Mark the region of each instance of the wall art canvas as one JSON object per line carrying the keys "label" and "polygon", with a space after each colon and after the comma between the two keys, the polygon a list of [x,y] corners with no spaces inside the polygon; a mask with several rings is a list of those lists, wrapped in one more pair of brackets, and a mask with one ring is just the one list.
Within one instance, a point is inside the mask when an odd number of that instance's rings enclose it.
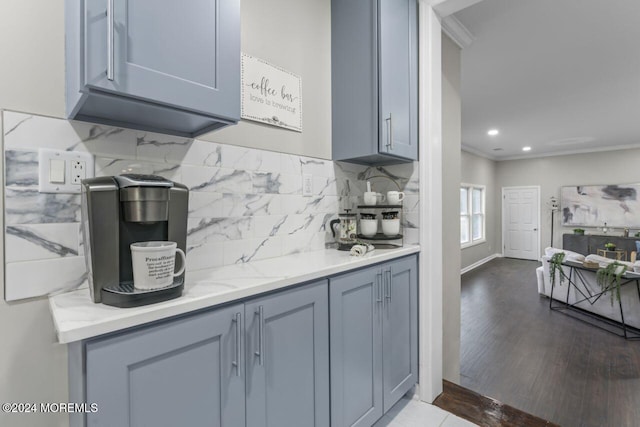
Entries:
{"label": "wall art canvas", "polygon": [[562,222],[563,226],[583,226],[602,227],[605,223],[610,227],[621,227],[636,228],[640,227],[640,184],[622,184],[620,185],[604,185],[566,186],[561,188],[561,202]]}
{"label": "wall art canvas", "polygon": [[261,59],[242,54],[241,73],[241,85],[242,89],[241,106],[241,118],[247,119],[300,132],[302,132],[302,111],[301,88],[301,77],[288,71],[273,65]]}

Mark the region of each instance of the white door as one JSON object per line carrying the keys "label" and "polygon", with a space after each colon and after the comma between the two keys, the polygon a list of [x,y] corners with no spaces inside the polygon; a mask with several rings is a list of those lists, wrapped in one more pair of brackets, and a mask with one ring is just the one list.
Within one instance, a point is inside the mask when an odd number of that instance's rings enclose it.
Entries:
{"label": "white door", "polygon": [[503,190],[503,242],[504,256],[514,258],[535,260],[539,260],[539,187],[505,187]]}

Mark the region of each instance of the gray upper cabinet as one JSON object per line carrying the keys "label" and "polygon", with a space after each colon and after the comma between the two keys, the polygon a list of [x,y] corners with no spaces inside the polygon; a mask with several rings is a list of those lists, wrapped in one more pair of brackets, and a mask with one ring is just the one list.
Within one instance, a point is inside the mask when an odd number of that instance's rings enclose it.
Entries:
{"label": "gray upper cabinet", "polygon": [[417,256],[411,256],[354,272],[337,276],[330,280],[331,394],[332,427],[359,427],[370,426],[392,407],[418,381],[417,284]]}
{"label": "gray upper cabinet", "polygon": [[66,0],[67,113],[69,118],[191,137],[237,122],[240,116],[240,0],[197,0],[186,2],[167,0]]}
{"label": "gray upper cabinet", "polygon": [[[245,385],[243,363],[241,318],[244,312],[242,304],[180,319],[108,338],[86,342],[86,381],[85,386],[86,402],[97,403],[99,411],[87,414],[86,425],[112,427],[144,426],[171,427],[180,425],[201,426],[242,426],[245,422]],[[72,425],[83,425],[82,420],[72,419]],[[70,372],[75,369],[70,364]],[[71,381],[70,388],[75,386]]]}
{"label": "gray upper cabinet", "polygon": [[332,151],[334,160],[343,160],[356,163],[381,165],[412,161],[418,159],[418,145],[417,4],[416,0],[332,0]]}
{"label": "gray upper cabinet", "polygon": [[280,427],[285,426],[308,427],[320,427],[329,426],[329,341],[327,280],[314,284],[254,300],[244,305],[247,327],[247,381],[246,411],[248,427]]}

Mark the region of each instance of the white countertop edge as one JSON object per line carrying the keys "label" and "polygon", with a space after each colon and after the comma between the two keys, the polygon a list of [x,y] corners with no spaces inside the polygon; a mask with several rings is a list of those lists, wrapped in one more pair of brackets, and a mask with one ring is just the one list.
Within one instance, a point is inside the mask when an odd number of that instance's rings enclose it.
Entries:
{"label": "white countertop edge", "polygon": [[[140,307],[116,309],[114,313],[118,317],[80,324],[63,320],[65,307],[59,307],[56,303],[62,298],[66,298],[64,294],[49,297],[49,304],[58,338],[59,343],[65,344],[137,326],[202,309],[243,299],[290,286],[323,278],[420,252],[420,248],[417,244],[390,250],[377,250],[362,257],[349,257],[345,251],[345,262],[324,266],[306,273],[276,279],[248,287],[210,294],[188,299],[179,298],[172,300]],[[94,303],[88,299],[88,289],[73,292],[85,292],[87,296],[85,307],[90,310]],[[265,259],[255,263],[266,263],[271,260]],[[225,268],[222,267],[211,271],[217,271]]]}

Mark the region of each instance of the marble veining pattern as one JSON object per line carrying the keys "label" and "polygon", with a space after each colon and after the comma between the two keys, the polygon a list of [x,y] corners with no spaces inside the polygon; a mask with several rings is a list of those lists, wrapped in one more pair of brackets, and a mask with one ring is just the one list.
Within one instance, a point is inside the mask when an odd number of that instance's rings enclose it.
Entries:
{"label": "marble veining pattern", "polygon": [[7,226],[5,234],[15,236],[30,243],[38,246],[61,257],[72,255],[78,255],[77,249],[71,248],[47,239],[35,232],[25,227],[15,226]]}
{"label": "marble veining pattern", "polygon": [[[407,198],[403,210],[403,224],[406,228],[405,243],[417,243],[419,218],[417,164],[371,167],[179,137],[7,111],[3,111],[5,171],[5,254],[7,299],[31,297],[76,286],[85,273],[83,246],[79,238],[80,196],[76,194],[44,194],[38,192],[38,148],[89,152],[95,156],[96,175],[116,175],[124,172],[154,174],[185,184],[190,190],[188,230],[188,271],[192,274],[198,270],[326,249],[334,245],[327,223],[340,211],[360,204],[369,178],[376,191],[384,192],[397,189],[392,179],[405,190]],[[302,196],[302,174],[312,174],[312,197]],[[53,283],[44,279],[54,274],[57,278]],[[17,278],[26,273],[26,281]]]}
{"label": "marble veining pattern", "polygon": [[27,187],[38,186],[38,153],[35,151],[29,151],[7,150],[5,154],[6,161],[5,180],[5,186],[10,187]]}

